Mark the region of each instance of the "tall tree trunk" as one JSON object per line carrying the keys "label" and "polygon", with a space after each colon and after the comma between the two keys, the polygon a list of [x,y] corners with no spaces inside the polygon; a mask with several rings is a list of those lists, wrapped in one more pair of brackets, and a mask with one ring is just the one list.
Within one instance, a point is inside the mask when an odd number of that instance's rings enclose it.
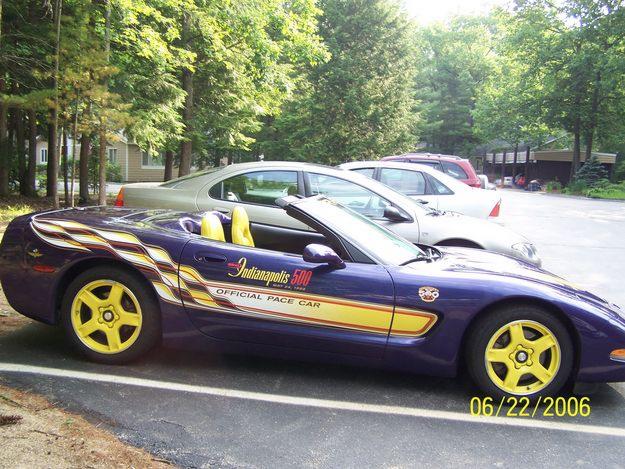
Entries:
{"label": "tall tree trunk", "polygon": [[67,130],[64,126],[61,131],[62,133],[62,148],[61,152],[62,158],[62,168],[64,187],[64,197],[65,207],[70,207],[70,198],[68,166],[68,151]]}
{"label": "tall tree trunk", "polygon": [[33,108],[28,111],[29,135],[28,166],[26,179],[27,195],[32,196],[36,196],[37,192],[36,187],[36,177],[37,155],[37,137],[38,133],[36,112]]}
{"label": "tall tree trunk", "polygon": [[174,155],[173,151],[169,150],[168,149],[165,153],[165,159],[164,164],[165,168],[164,173],[164,181],[167,181],[173,178],[173,167]]}
{"label": "tall tree trunk", "polygon": [[581,134],[581,130],[580,119],[578,116],[575,121],[574,128],[574,141],[572,162],[570,176],[570,180],[573,180],[580,166],[581,144],[580,146]]}
{"label": "tall tree trunk", "polygon": [[98,162],[99,160],[98,185],[98,205],[106,205],[106,168],[107,164],[106,147],[106,131],[101,131],[99,135],[99,155]]}
{"label": "tall tree trunk", "polygon": [[[7,195],[9,191],[8,182],[9,171],[8,162],[9,155],[8,126],[7,117],[8,119],[8,106],[4,101],[0,101],[0,195]],[[0,77],[0,92],[4,92],[4,79]]]}
{"label": "tall tree trunk", "polygon": [[[185,101],[182,113],[183,122],[185,126],[185,134],[184,139],[181,144],[180,159],[178,176],[183,176],[190,173],[192,154],[192,143],[191,139],[194,95],[193,97],[193,72],[185,67],[182,72],[182,87],[186,94]],[[190,40],[190,19],[189,14],[184,12],[182,22],[182,37],[188,49]]]}
{"label": "tall tree trunk", "polygon": [[601,75],[600,71],[597,71],[595,77],[595,84],[591,101],[590,117],[588,127],[586,131],[585,141],[586,145],[585,154],[585,161],[589,161],[591,157],[594,138],[598,118],[599,106],[599,92],[601,84]]}
{"label": "tall tree trunk", "polygon": [[88,133],[83,133],[81,139],[81,141],[79,171],[79,204],[87,204],[89,200],[89,162],[91,141],[91,137]]}
{"label": "tall tree trunk", "polygon": [[17,108],[15,112],[16,138],[16,151],[18,162],[18,173],[19,178],[20,194],[24,195],[28,195],[27,185],[26,154],[25,125],[24,124],[25,114],[21,108]]}
{"label": "tall tree trunk", "polygon": [[60,49],[61,16],[62,12],[62,0],[56,0],[54,15],[56,33],[54,67],[53,83],[54,95],[54,104],[50,113],[50,123],[48,147],[47,195],[53,198],[53,205],[55,209],[59,207],[58,197],[57,178],[59,160],[58,155],[58,144],[57,140],[58,122],[59,92],[58,87],[59,71]]}
{"label": "tall tree trunk", "polygon": [[516,175],[517,160],[518,154],[518,143],[516,143],[514,148],[513,161],[512,170],[513,186],[514,184],[514,179]]}
{"label": "tall tree trunk", "polygon": [[507,152],[508,151],[504,150],[502,155],[501,174],[501,186],[502,188],[505,187],[504,181],[505,179],[505,172],[506,156]]}
{"label": "tall tree trunk", "polygon": [[[104,123],[102,122],[100,127],[99,140],[99,194],[98,201],[99,205],[106,205],[106,170],[107,166],[106,149],[107,140],[106,136],[107,130]],[[111,0],[106,0],[105,7],[105,35],[104,42],[106,63],[109,64],[111,24]],[[105,78],[104,83],[105,92],[108,90],[108,78]]]}
{"label": "tall tree trunk", "polygon": [[[56,201],[58,191],[57,189],[58,175],[58,156],[57,152],[58,144],[57,128],[55,124],[51,123],[48,123],[48,158],[46,174],[46,196],[55,198]],[[54,111],[50,110],[51,118]],[[54,203],[56,208],[58,201]]]}
{"label": "tall tree trunk", "polygon": [[524,170],[524,173],[526,185],[530,182],[529,167],[530,169],[530,152],[531,150],[529,144],[526,149],[525,172]]}
{"label": "tall tree trunk", "polygon": [[75,186],[76,164],[76,153],[77,147],[76,143],[78,138],[77,134],[78,118],[78,106],[76,103],[73,122],[72,135],[72,144],[71,177],[70,200],[70,206],[73,207],[75,206]]}

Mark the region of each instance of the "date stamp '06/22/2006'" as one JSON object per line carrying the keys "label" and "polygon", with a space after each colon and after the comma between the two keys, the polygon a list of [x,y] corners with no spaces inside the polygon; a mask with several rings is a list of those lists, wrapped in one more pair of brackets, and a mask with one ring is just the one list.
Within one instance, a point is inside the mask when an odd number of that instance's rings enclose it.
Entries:
{"label": "date stamp '06/22/2006'", "polygon": [[475,397],[471,398],[469,406],[470,414],[474,416],[497,416],[531,418],[538,417],[589,417],[591,413],[590,397],[541,397],[533,401],[527,397],[518,397],[510,396],[508,397],[503,397],[497,401],[490,397]]}

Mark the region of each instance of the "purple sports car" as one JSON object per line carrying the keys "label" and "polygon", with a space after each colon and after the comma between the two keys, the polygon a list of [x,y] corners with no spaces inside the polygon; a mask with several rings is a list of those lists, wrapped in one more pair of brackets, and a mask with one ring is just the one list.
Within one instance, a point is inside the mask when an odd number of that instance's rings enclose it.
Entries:
{"label": "purple sports car", "polygon": [[161,210],[90,208],[44,212],[18,217],[9,226],[0,246],[0,279],[9,302],[20,313],[46,323],[63,325],[70,342],[90,359],[106,363],[124,363],[146,353],[161,340],[184,347],[232,349],[301,357],[373,363],[423,374],[453,376],[465,367],[478,387],[489,395],[535,397],[554,394],[574,382],[625,381],[625,314],[615,306],[539,268],[510,257],[474,249],[416,246],[359,214],[323,196],[307,198],[285,197],[277,202],[290,215],[310,227],[306,232],[250,222],[242,205],[235,208],[230,217],[216,212],[192,214]]}

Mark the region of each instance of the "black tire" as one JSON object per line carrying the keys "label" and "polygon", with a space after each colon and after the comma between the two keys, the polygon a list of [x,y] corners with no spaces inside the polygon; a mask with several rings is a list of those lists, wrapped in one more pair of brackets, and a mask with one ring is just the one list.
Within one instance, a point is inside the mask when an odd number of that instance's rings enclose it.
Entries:
{"label": "black tire", "polygon": [[[89,269],[78,275],[69,285],[63,297],[61,307],[61,321],[64,329],[73,346],[83,355],[92,361],[109,364],[123,364],[136,359],[145,354],[160,342],[162,336],[161,329],[161,317],[159,304],[153,292],[140,275],[129,272],[123,269],[109,266],[103,266]],[[71,311],[73,302],[78,293],[86,286],[97,281],[110,281],[120,283],[133,294],[140,308],[141,324],[135,341],[125,349],[117,352],[102,353],[91,348],[82,341],[72,324]],[[108,340],[104,333],[104,343]],[[124,294],[127,302],[129,297]],[[132,332],[135,329],[130,325]],[[95,331],[95,335],[101,332]]]}
{"label": "black tire", "polygon": [[[574,346],[567,328],[555,315],[538,307],[521,305],[514,307],[509,307],[494,311],[480,318],[472,325],[466,345],[465,355],[467,368],[474,383],[486,395],[498,398],[510,396],[524,396],[533,400],[539,397],[558,395],[570,381],[574,365]],[[537,323],[548,330],[555,337],[560,353],[559,367],[555,370],[550,379],[541,383],[549,382],[546,386],[535,391],[517,392],[510,392],[496,384],[489,375],[486,360],[486,350],[490,341],[504,326],[519,321],[523,321]],[[499,373],[506,373],[500,377],[507,376],[507,365],[497,364]],[[521,378],[530,382],[537,379],[533,374],[527,374]],[[539,358],[548,362],[553,358],[548,351],[548,355],[541,354]]]}

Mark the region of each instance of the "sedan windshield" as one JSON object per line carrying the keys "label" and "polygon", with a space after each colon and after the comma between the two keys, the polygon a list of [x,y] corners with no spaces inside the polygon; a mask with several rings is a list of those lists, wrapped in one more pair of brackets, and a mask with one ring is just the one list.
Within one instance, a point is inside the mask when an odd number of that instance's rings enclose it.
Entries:
{"label": "sedan windshield", "polygon": [[426,254],[420,248],[360,214],[323,196],[318,196],[296,202],[297,207],[302,210],[357,247],[373,259],[384,265],[401,265],[413,261],[427,258]]}

